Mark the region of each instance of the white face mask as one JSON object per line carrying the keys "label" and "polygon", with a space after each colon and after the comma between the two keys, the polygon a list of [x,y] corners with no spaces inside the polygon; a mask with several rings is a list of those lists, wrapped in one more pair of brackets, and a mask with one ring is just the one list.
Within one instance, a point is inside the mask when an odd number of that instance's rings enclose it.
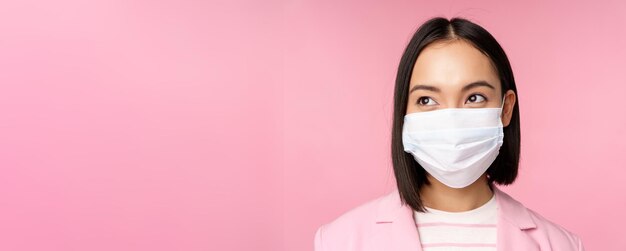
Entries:
{"label": "white face mask", "polygon": [[411,153],[419,164],[430,174],[445,185],[455,188],[463,188],[475,182],[488,168],[496,158],[503,143],[503,125],[501,119],[502,108],[504,104],[504,97],[500,108],[450,108],[424,112],[418,112],[405,115],[402,138],[405,152]]}

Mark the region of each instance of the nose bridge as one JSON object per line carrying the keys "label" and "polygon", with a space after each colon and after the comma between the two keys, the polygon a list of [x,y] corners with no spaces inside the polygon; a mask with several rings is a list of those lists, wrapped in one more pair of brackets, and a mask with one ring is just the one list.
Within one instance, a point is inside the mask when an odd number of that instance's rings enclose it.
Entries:
{"label": "nose bridge", "polygon": [[450,95],[446,95],[448,96],[445,100],[444,104],[445,108],[462,108],[464,103],[462,99],[462,97],[460,93],[451,93]]}

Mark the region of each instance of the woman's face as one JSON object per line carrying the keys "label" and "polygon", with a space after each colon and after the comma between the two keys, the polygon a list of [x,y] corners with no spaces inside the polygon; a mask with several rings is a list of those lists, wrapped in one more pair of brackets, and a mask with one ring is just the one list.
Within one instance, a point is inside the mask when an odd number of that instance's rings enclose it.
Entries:
{"label": "woman's face", "polygon": [[[436,42],[425,47],[417,58],[410,82],[407,113],[421,112],[447,108],[475,108],[500,107],[502,103],[501,86],[498,75],[489,58],[467,42],[460,40]],[[514,91],[510,90],[505,93],[506,98],[502,115],[503,126],[508,126],[516,98]]]}

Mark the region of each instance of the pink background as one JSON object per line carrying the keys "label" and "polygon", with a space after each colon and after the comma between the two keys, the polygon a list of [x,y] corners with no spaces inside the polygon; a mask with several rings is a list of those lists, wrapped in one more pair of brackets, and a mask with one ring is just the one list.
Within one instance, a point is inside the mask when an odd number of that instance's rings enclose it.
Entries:
{"label": "pink background", "polygon": [[532,209],[581,236],[588,250],[626,250],[621,228],[626,224],[626,170],[626,118],[624,104],[626,55],[624,34],[626,6],[623,1],[528,1],[513,3],[498,1],[422,1],[221,1],[213,2],[169,0],[153,1],[36,1],[25,0],[0,2],[0,250],[312,250],[314,229],[354,207],[389,191],[395,187],[388,154],[394,75],[403,49],[417,26],[434,15],[466,17],[482,25],[496,37],[510,56],[518,87],[522,120],[522,151],[520,175],[513,186],[502,188]]}

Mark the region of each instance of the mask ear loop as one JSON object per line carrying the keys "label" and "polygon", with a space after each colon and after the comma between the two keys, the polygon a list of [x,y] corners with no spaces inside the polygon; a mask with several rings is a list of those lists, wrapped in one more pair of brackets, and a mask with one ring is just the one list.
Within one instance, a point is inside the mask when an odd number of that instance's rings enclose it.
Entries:
{"label": "mask ear loop", "polygon": [[502,100],[502,103],[499,111],[500,115],[500,117],[499,115],[500,119],[502,119],[503,109],[503,107],[505,103],[506,95],[505,95]]}

